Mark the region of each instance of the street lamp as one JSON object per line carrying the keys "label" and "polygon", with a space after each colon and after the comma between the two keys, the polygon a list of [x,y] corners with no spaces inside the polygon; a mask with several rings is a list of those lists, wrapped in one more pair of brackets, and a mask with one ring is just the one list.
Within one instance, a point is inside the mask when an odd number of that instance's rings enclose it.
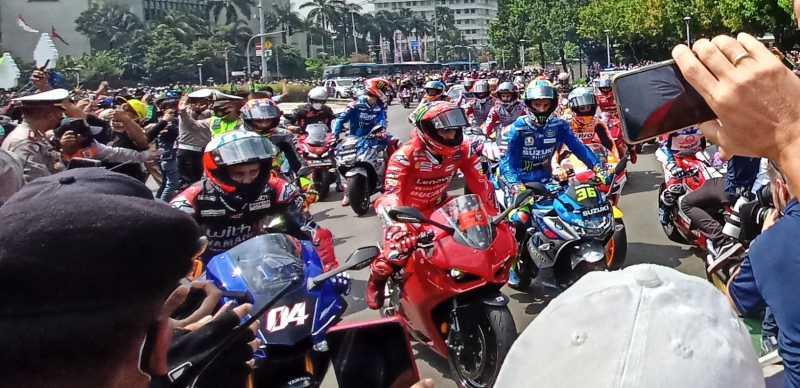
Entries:
{"label": "street lamp", "polygon": [[[250,59],[249,48],[251,44],[253,39],[257,38],[261,38],[263,43],[263,37],[283,33],[287,31],[285,30],[284,30],[254,35],[250,37],[245,48],[246,59],[247,65],[247,70],[248,74],[251,74],[251,64]],[[261,73],[262,81],[266,79],[266,59],[264,55],[263,56],[264,46],[262,42],[262,69]],[[276,73],[280,74],[279,73],[279,65],[278,61],[277,48],[276,49],[275,55],[276,61]]]}
{"label": "street lamp", "polygon": [[200,85],[202,85],[204,84],[203,80],[202,69],[202,64],[200,63],[197,64],[199,80]]}
{"label": "street lamp", "polygon": [[606,29],[604,31],[606,35],[607,58],[607,68],[611,68],[611,64],[610,45],[610,30]]}
{"label": "street lamp", "polygon": [[687,46],[691,47],[690,29],[690,25],[691,17],[687,16],[686,15],[683,19],[685,23],[686,27],[686,36]]}
{"label": "street lamp", "polygon": [[530,42],[529,40],[521,39],[520,41],[522,44],[520,52],[521,66],[524,70],[525,66],[525,54],[526,50],[525,43]]}

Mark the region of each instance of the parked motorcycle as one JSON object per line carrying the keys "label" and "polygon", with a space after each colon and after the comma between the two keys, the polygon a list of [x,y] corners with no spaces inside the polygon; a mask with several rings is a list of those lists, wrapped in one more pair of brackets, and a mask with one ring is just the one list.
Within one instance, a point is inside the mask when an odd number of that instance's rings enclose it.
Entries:
{"label": "parked motorcycle", "polygon": [[[397,272],[387,281],[385,305],[380,312],[385,316],[397,316],[406,322],[412,336],[448,360],[452,375],[460,387],[492,387],[505,357],[518,333],[507,305],[509,299],[499,291],[506,282],[516,249],[512,228],[504,221],[510,210],[491,220],[476,195],[465,195],[451,200],[427,218],[418,209],[403,207],[387,210],[388,217],[397,222],[423,225],[417,249],[411,256],[405,268]],[[517,204],[523,204],[530,196],[520,197]]]}
{"label": "parked motorcycle", "polygon": [[342,140],[336,150],[336,160],[338,171],[346,182],[347,194],[350,200],[350,206],[357,215],[362,216],[370,210],[370,199],[371,195],[382,190],[386,165],[388,158],[387,140],[385,130],[382,126],[376,126],[368,135],[363,137],[349,136]]}
{"label": "parked motorcycle", "polygon": [[335,159],[333,154],[334,138],[327,125],[320,123],[307,125],[305,134],[298,136],[298,152],[304,159],[306,164],[310,169],[311,178],[320,200],[324,200],[328,195],[331,184],[335,182],[336,175]]}
{"label": "parked motorcycle", "polygon": [[608,200],[601,190],[594,172],[586,171],[572,175],[564,185],[557,184],[545,185],[538,182],[526,185],[540,198],[530,205],[532,225],[525,232],[525,236],[520,243],[519,257],[516,263],[520,289],[527,288],[533,279],[538,279],[545,285],[560,288],[567,288],[587,272],[621,268],[625,260],[627,248],[627,238],[622,212]]}
{"label": "parked motorcycle", "polygon": [[328,345],[326,338],[326,331],[340,320],[347,306],[344,296],[349,292],[349,280],[338,275],[348,270],[365,268],[380,253],[375,246],[357,249],[338,269],[323,273],[321,262],[311,242],[297,240],[285,234],[273,233],[254,237],[225,252],[212,258],[207,267],[206,277],[223,291],[223,302],[253,303],[255,315],[261,322],[257,335],[264,343],[255,353],[256,364],[253,375],[253,387],[319,387],[325,375],[329,364]]}

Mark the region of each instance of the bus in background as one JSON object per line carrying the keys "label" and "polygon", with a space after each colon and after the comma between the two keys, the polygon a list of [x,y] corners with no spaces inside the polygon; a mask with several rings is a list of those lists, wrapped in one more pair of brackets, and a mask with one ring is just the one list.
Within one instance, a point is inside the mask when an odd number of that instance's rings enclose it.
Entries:
{"label": "bus in background", "polygon": [[326,66],[323,73],[323,79],[346,78],[368,78],[379,75],[378,73],[380,65],[373,63],[357,63],[353,64],[339,65]]}
{"label": "bus in background", "polygon": [[480,68],[480,64],[478,62],[459,61],[455,62],[449,62],[442,65],[454,71],[458,71],[477,70]]}
{"label": "bus in background", "polygon": [[496,61],[488,61],[490,62],[485,62],[480,64],[480,70],[483,71],[493,71],[497,69],[498,65]]}

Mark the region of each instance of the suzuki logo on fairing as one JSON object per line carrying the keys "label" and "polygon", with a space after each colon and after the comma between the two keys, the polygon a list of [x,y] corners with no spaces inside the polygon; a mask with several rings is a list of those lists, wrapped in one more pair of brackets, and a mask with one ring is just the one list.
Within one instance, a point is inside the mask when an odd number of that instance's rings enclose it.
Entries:
{"label": "suzuki logo on fairing", "polygon": [[585,216],[589,216],[608,211],[608,206],[603,206],[605,207],[600,207],[586,210],[581,213]]}

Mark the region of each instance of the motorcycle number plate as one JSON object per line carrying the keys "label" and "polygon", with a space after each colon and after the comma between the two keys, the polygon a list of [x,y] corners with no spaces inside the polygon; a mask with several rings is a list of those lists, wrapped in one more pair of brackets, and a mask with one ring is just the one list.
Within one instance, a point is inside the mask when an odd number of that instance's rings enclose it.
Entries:
{"label": "motorcycle number plate", "polygon": [[587,217],[607,214],[610,210],[610,204],[606,204],[601,206],[584,210],[580,213],[583,217]]}

